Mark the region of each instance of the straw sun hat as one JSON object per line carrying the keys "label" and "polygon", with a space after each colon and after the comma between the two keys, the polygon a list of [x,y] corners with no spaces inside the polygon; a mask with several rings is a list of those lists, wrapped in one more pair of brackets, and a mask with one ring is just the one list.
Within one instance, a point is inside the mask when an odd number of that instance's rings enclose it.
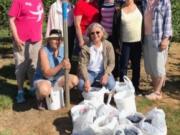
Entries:
{"label": "straw sun hat", "polygon": [[62,31],[57,29],[52,29],[50,32],[49,36],[45,38],[48,40],[49,39],[58,38],[63,39],[62,35]]}

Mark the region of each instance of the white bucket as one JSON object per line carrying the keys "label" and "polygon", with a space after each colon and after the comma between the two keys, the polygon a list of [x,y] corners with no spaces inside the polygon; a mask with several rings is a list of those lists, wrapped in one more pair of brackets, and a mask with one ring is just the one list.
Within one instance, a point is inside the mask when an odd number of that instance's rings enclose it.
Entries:
{"label": "white bucket", "polygon": [[119,92],[114,95],[114,99],[117,107],[119,111],[122,111],[126,113],[126,116],[133,114],[136,112],[136,107],[135,98],[134,94],[130,91],[125,91],[127,92],[123,91],[125,92],[120,93],[122,92]]}
{"label": "white bucket", "polygon": [[46,98],[47,108],[50,110],[57,110],[63,107],[64,107],[64,92],[63,88],[59,88],[58,90],[52,90],[49,96],[47,97]]}

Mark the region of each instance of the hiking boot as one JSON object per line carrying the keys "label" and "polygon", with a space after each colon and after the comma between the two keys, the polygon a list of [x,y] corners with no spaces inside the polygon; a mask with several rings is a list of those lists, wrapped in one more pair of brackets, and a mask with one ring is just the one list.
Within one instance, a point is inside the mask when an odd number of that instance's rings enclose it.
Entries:
{"label": "hiking boot", "polygon": [[21,103],[25,102],[24,93],[25,92],[21,92],[19,93],[18,93],[16,97],[16,101],[17,103]]}

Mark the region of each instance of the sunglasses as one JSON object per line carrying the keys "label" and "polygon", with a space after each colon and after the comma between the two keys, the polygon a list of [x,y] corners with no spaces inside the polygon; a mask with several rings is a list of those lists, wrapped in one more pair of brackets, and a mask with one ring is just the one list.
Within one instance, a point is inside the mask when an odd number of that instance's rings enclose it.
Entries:
{"label": "sunglasses", "polygon": [[99,31],[95,31],[97,32],[92,32],[89,34],[94,35],[96,34],[97,35],[101,32]]}

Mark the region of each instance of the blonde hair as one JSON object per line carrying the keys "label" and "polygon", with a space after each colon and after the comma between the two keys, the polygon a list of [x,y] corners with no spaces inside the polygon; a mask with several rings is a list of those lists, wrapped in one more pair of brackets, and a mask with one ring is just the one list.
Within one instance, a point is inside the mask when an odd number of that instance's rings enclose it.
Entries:
{"label": "blonde hair", "polygon": [[97,27],[100,28],[103,33],[103,36],[101,40],[103,41],[107,39],[108,35],[106,31],[102,25],[98,23],[93,23],[89,25],[86,31],[86,34],[89,38],[90,39],[92,38],[90,37],[92,29]]}

